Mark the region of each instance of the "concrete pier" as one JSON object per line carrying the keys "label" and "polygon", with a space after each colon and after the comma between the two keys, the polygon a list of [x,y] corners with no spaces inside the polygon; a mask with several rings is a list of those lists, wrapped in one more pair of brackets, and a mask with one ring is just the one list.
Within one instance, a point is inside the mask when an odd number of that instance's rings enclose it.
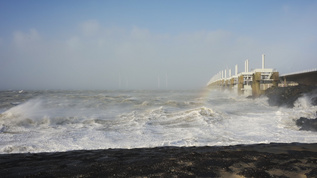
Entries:
{"label": "concrete pier", "polygon": [[243,75],[240,75],[238,78],[238,94],[243,94],[243,93],[244,89],[243,91],[244,87],[244,79]]}
{"label": "concrete pier", "polygon": [[262,94],[261,91],[260,87],[261,79],[261,74],[260,72],[256,72],[253,74],[252,89],[252,95],[253,97],[257,97],[261,95]]}
{"label": "concrete pier", "polygon": [[231,78],[230,81],[230,90],[232,90],[234,86],[234,78]]}

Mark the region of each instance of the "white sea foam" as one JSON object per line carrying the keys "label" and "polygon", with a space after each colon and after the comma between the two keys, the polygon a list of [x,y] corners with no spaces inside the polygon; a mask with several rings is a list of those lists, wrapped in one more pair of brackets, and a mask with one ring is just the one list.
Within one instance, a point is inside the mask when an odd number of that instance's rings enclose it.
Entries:
{"label": "white sea foam", "polygon": [[71,92],[45,93],[4,111],[0,114],[0,153],[41,152],[49,152],[85,149],[126,148],[168,146],[201,146],[247,144],[277,142],[317,142],[316,132],[300,131],[294,121],[300,117],[315,117],[317,107],[309,105],[307,95],[299,99],[293,108],[280,108],[268,106],[266,98],[251,99],[228,93],[212,92],[207,96],[200,96],[195,92],[191,91],[183,92],[152,92],[148,91],[140,92],[89,92]]}

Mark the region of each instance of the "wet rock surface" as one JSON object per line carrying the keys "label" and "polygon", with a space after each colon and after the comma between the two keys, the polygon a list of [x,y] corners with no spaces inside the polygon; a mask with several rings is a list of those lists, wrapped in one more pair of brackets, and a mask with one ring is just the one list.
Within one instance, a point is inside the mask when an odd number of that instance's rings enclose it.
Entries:
{"label": "wet rock surface", "polygon": [[313,131],[317,132],[317,118],[313,119],[309,119],[304,117],[299,117],[301,118],[296,121],[296,125],[300,127],[300,130]]}
{"label": "wet rock surface", "polygon": [[294,107],[294,103],[297,99],[305,94],[311,96],[315,96],[311,98],[311,102],[312,106],[317,104],[317,96],[316,98],[317,92],[317,87],[315,86],[297,85],[299,86],[281,87],[272,87],[266,90],[265,94],[269,99],[268,101],[271,106],[279,106]]}
{"label": "wet rock surface", "polygon": [[317,144],[301,144],[297,143],[283,144],[272,143],[270,144],[248,145],[242,145],[222,147],[168,147],[129,149],[88,150],[51,153],[23,154],[8,154],[0,155],[0,175],[7,177],[169,177],[173,176],[184,177],[228,177],[232,176],[259,177],[317,177]]}

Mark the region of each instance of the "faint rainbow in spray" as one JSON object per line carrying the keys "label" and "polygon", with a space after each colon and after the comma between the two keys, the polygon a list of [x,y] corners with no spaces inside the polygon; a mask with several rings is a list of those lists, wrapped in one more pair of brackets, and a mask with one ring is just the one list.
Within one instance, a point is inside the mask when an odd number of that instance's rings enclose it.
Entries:
{"label": "faint rainbow in spray", "polygon": [[211,89],[207,87],[204,88],[203,87],[199,95],[202,103],[205,105],[207,105],[212,93],[213,93],[212,89]]}

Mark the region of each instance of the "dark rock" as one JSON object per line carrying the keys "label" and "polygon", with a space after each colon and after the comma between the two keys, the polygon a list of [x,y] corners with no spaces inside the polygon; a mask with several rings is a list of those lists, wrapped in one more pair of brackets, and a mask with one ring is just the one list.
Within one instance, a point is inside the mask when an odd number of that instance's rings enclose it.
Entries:
{"label": "dark rock", "polygon": [[317,118],[313,119],[309,119],[304,117],[299,117],[301,118],[296,121],[296,125],[300,127],[300,130],[313,131],[317,131]]}
{"label": "dark rock", "polygon": [[308,173],[306,173],[306,176],[309,177],[313,177],[317,175],[317,168],[314,169]]}
{"label": "dark rock", "polygon": [[[271,106],[279,106],[294,107],[294,103],[297,99],[305,94],[309,95],[310,96],[314,96],[317,92],[317,87],[315,86],[297,85],[299,86],[281,87],[272,87],[266,90],[265,94],[269,99],[268,101]],[[317,97],[313,97],[311,101],[311,103],[316,105],[317,103]]]}
{"label": "dark rock", "polygon": [[272,177],[271,175],[266,172],[262,170],[259,170],[251,168],[245,168],[244,170],[239,173],[239,174],[244,176],[247,177],[257,177],[261,178],[259,177],[263,178],[268,177],[268,178]]}

